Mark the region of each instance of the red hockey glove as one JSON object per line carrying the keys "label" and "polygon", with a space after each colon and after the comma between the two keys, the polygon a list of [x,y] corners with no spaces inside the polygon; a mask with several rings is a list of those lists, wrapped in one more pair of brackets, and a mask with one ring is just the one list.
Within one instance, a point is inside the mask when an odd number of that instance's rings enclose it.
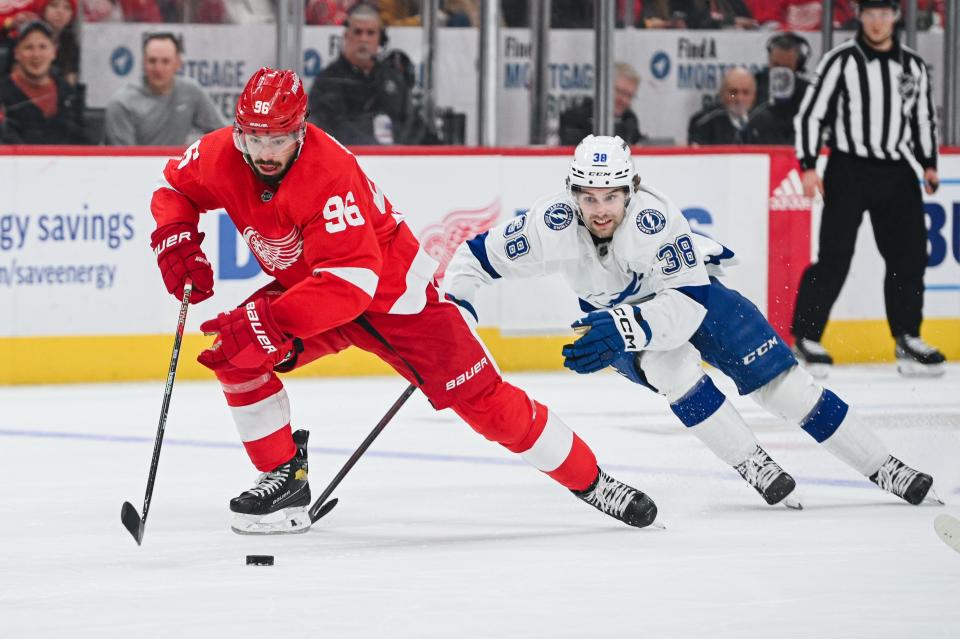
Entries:
{"label": "red hockey glove", "polygon": [[213,296],[214,275],[210,264],[200,246],[205,234],[199,233],[196,226],[184,223],[173,223],[156,229],[151,236],[151,246],[157,256],[157,260],[165,286],[169,292],[179,299],[183,296],[184,285],[187,277],[194,283],[190,303],[197,303]]}
{"label": "red hockey glove", "polygon": [[282,331],[274,319],[270,305],[266,299],[260,298],[216,317],[201,324],[200,329],[207,334],[218,333],[219,337],[211,347],[200,354],[197,361],[213,371],[230,366],[243,369],[272,368],[286,359],[294,350],[293,338]]}

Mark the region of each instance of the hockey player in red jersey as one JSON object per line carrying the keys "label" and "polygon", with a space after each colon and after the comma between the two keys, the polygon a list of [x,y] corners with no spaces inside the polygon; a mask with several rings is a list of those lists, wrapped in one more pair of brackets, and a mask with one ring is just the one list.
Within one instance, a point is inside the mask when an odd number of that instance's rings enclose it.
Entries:
{"label": "hockey player in red jersey", "polygon": [[598,468],[593,451],[552,412],[501,378],[495,363],[457,305],[440,299],[433,276],[437,263],[425,253],[399,213],[361,169],[352,153],[323,131],[305,122],[307,102],[299,76],[291,71],[262,68],[251,77],[238,101],[234,126],[209,133],[167,164],[150,205],[158,226],[150,238],[167,290],[178,298],[188,277],[194,284],[193,303],[213,296],[213,273],[201,247],[203,236],[197,231],[200,213],[224,207],[265,272],[276,278],[238,307],[200,325],[203,332],[218,334],[212,346],[200,354],[199,361],[217,375],[249,458],[261,473],[255,486],[230,501],[234,530],[243,533],[304,532],[310,524],[305,430],[292,431],[288,399],[277,372],[286,372],[353,345],[379,356],[426,395],[436,409],[451,408],[479,434],[506,447],[596,508],[632,526],[643,527],[655,521],[656,505],[643,493],[616,480]]}

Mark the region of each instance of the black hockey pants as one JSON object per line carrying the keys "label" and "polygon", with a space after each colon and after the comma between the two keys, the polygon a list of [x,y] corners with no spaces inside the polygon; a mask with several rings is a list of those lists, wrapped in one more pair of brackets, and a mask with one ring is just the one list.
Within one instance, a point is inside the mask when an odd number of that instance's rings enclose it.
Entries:
{"label": "black hockey pants", "polygon": [[884,292],[887,317],[892,335],[918,335],[922,318],[924,286],[923,278],[928,259],[927,234],[921,194],[917,175],[907,162],[886,162],[864,159],[833,151],[828,161],[824,177],[825,202],[819,236],[819,252],[816,262],[807,267],[800,282],[792,329],[793,336],[820,341],[832,307],[838,297],[849,270],[858,230],[865,210],[869,210],[876,243],[886,266]]}

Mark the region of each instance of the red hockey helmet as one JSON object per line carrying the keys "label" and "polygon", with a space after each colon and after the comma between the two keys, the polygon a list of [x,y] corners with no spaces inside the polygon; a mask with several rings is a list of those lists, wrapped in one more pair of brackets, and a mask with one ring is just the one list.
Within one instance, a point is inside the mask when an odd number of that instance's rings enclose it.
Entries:
{"label": "red hockey helmet", "polygon": [[298,145],[293,160],[297,157],[304,138],[307,100],[300,78],[295,72],[288,70],[279,70],[263,67],[250,78],[237,103],[233,137],[236,148],[244,154],[248,161],[256,170],[255,159],[265,153],[274,155],[286,153],[293,145]]}
{"label": "red hockey helmet", "polygon": [[250,78],[238,101],[236,109],[236,125],[243,133],[259,133],[263,134],[296,132],[304,127],[307,111],[307,98],[300,78],[295,72],[288,70],[275,70],[264,66]]}

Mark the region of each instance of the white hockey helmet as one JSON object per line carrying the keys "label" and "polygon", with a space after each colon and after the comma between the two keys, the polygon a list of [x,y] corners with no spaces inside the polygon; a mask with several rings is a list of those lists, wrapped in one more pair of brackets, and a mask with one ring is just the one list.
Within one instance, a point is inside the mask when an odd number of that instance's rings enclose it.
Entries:
{"label": "white hockey helmet", "polygon": [[618,136],[596,136],[591,134],[584,138],[577,146],[568,172],[567,189],[572,198],[580,188],[627,188],[628,198],[633,195],[636,171],[632,160],[629,146]]}

